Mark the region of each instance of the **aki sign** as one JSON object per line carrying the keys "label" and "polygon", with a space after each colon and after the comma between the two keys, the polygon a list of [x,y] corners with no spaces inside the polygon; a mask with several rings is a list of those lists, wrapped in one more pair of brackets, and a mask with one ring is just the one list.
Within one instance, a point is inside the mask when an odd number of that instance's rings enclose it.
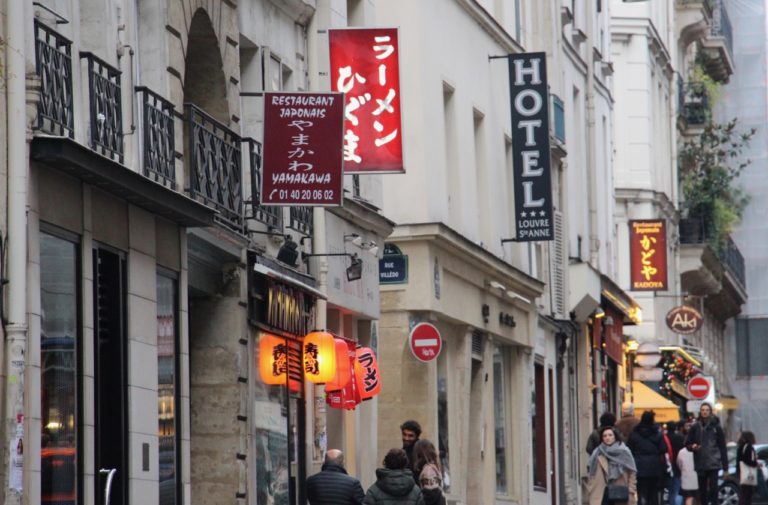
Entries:
{"label": "aki sign", "polygon": [[367,29],[334,29],[329,32],[331,88],[337,92],[344,93],[346,98],[344,136],[344,151],[345,173],[350,174],[373,173],[404,173],[400,96],[398,30],[381,28]]}
{"label": "aki sign", "polygon": [[638,291],[662,291],[667,290],[667,247],[666,224],[665,220],[630,220],[630,272],[631,290]]}
{"label": "aki sign", "polygon": [[516,241],[554,241],[554,232],[550,164],[549,123],[549,95],[547,81],[545,52],[508,54],[512,127],[514,185]]}

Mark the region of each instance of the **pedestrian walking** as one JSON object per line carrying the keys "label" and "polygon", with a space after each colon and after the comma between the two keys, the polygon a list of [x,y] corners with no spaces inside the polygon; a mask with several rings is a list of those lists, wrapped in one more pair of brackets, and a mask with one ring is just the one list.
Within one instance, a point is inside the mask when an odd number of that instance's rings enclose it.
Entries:
{"label": "pedestrian walking", "polygon": [[693,452],[695,468],[698,476],[698,483],[701,505],[718,505],[718,472],[722,467],[724,474],[728,473],[728,462],[725,441],[725,437],[718,418],[713,414],[711,404],[704,402],[700,408],[698,420],[691,427],[686,440],[686,447]]}
{"label": "pedestrian walking", "polygon": [[640,423],[635,427],[630,436],[627,444],[633,455],[637,469],[637,483],[638,497],[647,505],[659,505],[660,484],[667,466],[666,460],[667,446],[661,431],[655,423],[655,413],[651,411],[644,411],[641,417]]}
{"label": "pedestrian walking", "polygon": [[329,449],[326,454],[324,462],[320,472],[309,477],[306,482],[307,498],[310,505],[362,505],[365,495],[359,480],[348,475],[344,467],[344,457],[342,451],[335,449]]}
{"label": "pedestrian walking", "polygon": [[758,483],[757,477],[758,468],[758,464],[756,452],[754,448],[755,440],[754,432],[749,431],[743,431],[737,445],[737,450],[736,469],[740,488],[739,505],[751,505],[754,492]]}
{"label": "pedestrian walking", "polygon": [[614,504],[637,505],[636,475],[637,471],[634,459],[631,452],[625,444],[617,439],[617,430],[613,427],[605,427],[600,432],[601,442],[591,454],[588,463],[588,475],[587,489],[589,501],[589,505],[601,505]]}
{"label": "pedestrian walking", "polygon": [[667,482],[668,498],[669,505],[678,505],[679,494],[681,487],[681,477],[680,470],[677,463],[677,457],[680,451],[685,446],[685,439],[683,435],[678,432],[679,423],[670,421],[666,425],[666,434],[671,449],[670,462],[672,473]]}
{"label": "pedestrian walking", "polygon": [[412,471],[408,468],[408,459],[404,450],[395,448],[389,451],[383,460],[384,468],[376,469],[377,480],[368,490],[363,502],[364,505],[393,505],[398,504],[425,505],[421,490],[415,483]]}
{"label": "pedestrian walking", "polygon": [[421,489],[424,499],[425,505],[446,505],[446,500],[443,493],[443,481],[442,472],[437,451],[431,441],[425,439],[421,439],[415,443],[413,454],[414,458],[414,475],[417,476],[417,483]]}
{"label": "pedestrian walking", "polygon": [[677,465],[680,470],[681,489],[680,494],[684,500],[684,505],[694,505],[695,500],[698,495],[698,476],[695,470],[693,453],[683,446],[676,459]]}
{"label": "pedestrian walking", "polygon": [[[598,428],[591,433],[587,440],[586,449],[587,454],[591,455],[595,448],[601,443],[600,436],[600,431],[606,427],[616,427],[616,416],[611,412],[605,412],[600,417],[599,422],[600,424]],[[613,432],[615,432],[619,441],[625,441],[625,439],[618,429]]]}
{"label": "pedestrian walking", "polygon": [[620,431],[624,441],[628,441],[632,432],[639,422],[637,418],[634,415],[634,406],[630,403],[625,403],[622,407],[622,417],[617,421],[616,426]]}
{"label": "pedestrian walking", "polygon": [[416,442],[418,441],[422,431],[420,424],[414,420],[408,420],[400,425],[402,441],[402,448],[406,453],[408,460],[408,467],[413,470],[413,449]]}

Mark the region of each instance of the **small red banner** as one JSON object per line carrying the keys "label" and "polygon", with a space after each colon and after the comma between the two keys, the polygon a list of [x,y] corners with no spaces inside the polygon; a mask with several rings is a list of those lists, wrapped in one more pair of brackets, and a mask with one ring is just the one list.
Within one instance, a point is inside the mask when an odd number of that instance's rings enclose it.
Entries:
{"label": "small red banner", "polygon": [[260,204],[266,205],[341,206],[343,199],[343,185],[342,132],[344,117],[344,106],[343,95],[339,93],[300,93],[277,92],[265,93],[264,108],[264,148]]}
{"label": "small red banner", "polygon": [[346,101],[344,135],[344,157],[346,173],[404,173],[402,141],[399,72],[398,29],[339,29],[329,30],[331,86],[334,91],[345,93]]}
{"label": "small red banner", "polygon": [[629,220],[630,227],[631,281],[631,290],[638,291],[662,291],[667,290],[667,245],[666,224],[664,220]]}

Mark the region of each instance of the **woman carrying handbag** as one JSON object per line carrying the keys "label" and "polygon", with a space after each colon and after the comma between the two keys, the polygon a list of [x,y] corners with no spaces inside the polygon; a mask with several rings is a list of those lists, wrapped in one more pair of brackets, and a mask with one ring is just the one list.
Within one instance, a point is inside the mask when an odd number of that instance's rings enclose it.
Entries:
{"label": "woman carrying handbag", "polygon": [[755,438],[753,432],[749,431],[743,431],[737,445],[737,472],[740,490],[739,505],[751,505],[754,491],[758,483],[758,479],[757,472],[759,472],[758,464],[755,449],[754,450]]}
{"label": "woman carrying handbag", "polygon": [[636,476],[637,472],[634,459],[631,452],[625,444],[617,440],[616,432],[613,427],[605,427],[600,430],[601,444],[595,449],[589,459],[588,465],[589,475],[587,486],[589,505],[606,505],[610,504],[625,505],[637,505]]}

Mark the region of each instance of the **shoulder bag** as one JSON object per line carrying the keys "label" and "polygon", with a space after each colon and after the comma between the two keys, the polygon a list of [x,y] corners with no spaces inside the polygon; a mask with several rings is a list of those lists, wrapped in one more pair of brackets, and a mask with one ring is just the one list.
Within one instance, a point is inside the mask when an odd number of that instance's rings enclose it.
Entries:
{"label": "shoulder bag", "polygon": [[629,490],[628,486],[619,484],[608,484],[605,492],[606,498],[609,503],[623,503],[629,501]]}
{"label": "shoulder bag", "polygon": [[[744,461],[739,461],[739,482],[741,485],[752,486],[757,486],[758,482],[758,477],[757,475],[758,469],[755,465],[755,467],[747,465]],[[745,445],[740,459],[744,457],[747,448]]]}

